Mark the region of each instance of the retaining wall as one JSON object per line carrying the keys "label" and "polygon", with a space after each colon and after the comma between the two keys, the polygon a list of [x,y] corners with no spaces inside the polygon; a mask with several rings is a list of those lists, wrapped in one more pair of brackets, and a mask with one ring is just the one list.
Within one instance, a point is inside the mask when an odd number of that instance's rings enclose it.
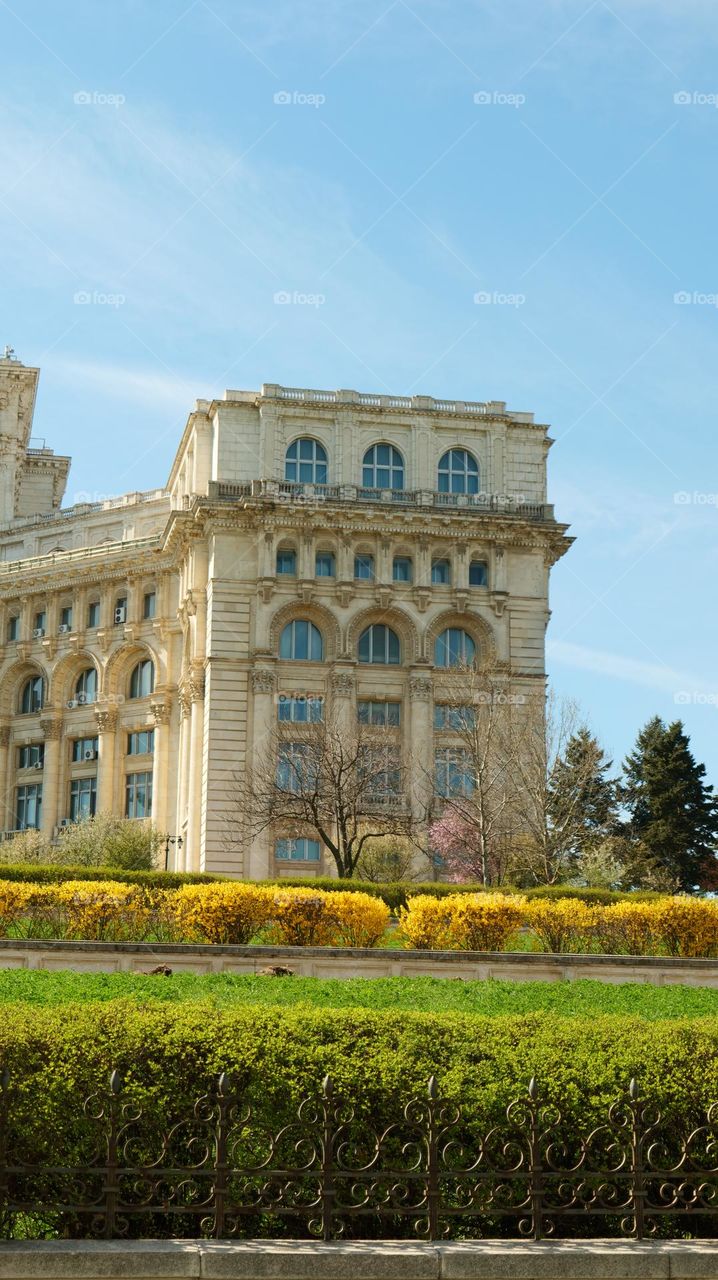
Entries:
{"label": "retaining wall", "polygon": [[678,984],[718,987],[718,961],[655,957],[538,954],[514,952],[498,953],[314,947],[236,946],[136,943],[112,943],[0,939],[0,967],[112,972],[146,972],[162,964],[174,970],[201,973],[254,973],[270,966],[288,966],[298,975],[325,978],[374,977],[425,977],[549,981],[591,979],[614,983]]}
{"label": "retaining wall", "polygon": [[325,1243],[257,1240],[234,1243],[207,1241],[137,1241],[133,1242],[53,1241],[0,1243],[0,1280],[249,1280],[558,1280],[688,1280],[718,1280],[718,1241],[633,1242],[624,1240],[539,1241],[482,1241],[439,1245],[408,1242],[373,1242]]}

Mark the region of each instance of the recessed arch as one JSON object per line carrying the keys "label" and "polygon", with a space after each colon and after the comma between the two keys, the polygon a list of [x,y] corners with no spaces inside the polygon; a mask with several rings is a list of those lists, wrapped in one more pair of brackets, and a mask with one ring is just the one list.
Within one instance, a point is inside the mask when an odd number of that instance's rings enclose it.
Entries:
{"label": "recessed arch", "polygon": [[[0,679],[0,714],[5,717],[17,715],[18,701],[21,689],[27,679],[34,676],[41,676],[45,683],[45,690],[49,691],[48,675],[44,668],[38,663],[24,660],[20,660],[12,664]],[[45,706],[48,705],[49,697],[47,692]]]}
{"label": "recessed arch", "polygon": [[339,627],[336,619],[329,609],[316,603],[305,604],[300,601],[294,601],[280,608],[273,616],[270,624],[269,635],[270,652],[278,655],[280,635],[287,623],[296,620],[307,620],[313,622],[322,634],[325,661],[331,660],[337,655],[339,647]]}
{"label": "recessed arch", "polygon": [[74,695],[74,689],[76,681],[81,671],[93,666],[97,673],[97,682],[98,692],[102,687],[102,679],[103,675],[102,666],[97,656],[87,650],[81,650],[76,654],[69,654],[56,663],[52,671],[49,684],[49,696],[52,703],[63,707]]}
{"label": "recessed arch", "polygon": [[434,618],[427,627],[424,638],[424,656],[427,661],[434,663],[434,648],[437,637],[448,628],[457,628],[467,632],[474,642],[476,650],[476,661],[482,666],[494,666],[497,656],[496,640],[492,627],[474,612],[459,612],[455,610],[445,610]]}
{"label": "recessed arch", "polygon": [[346,650],[352,656],[356,656],[359,637],[370,625],[384,624],[390,627],[399,637],[401,645],[403,663],[410,663],[420,659],[420,638],[416,628],[410,617],[402,610],[398,608],[383,609],[376,606],[359,611],[350,622],[347,629]]}
{"label": "recessed arch", "polygon": [[127,685],[132,670],[138,661],[147,658],[151,659],[154,665],[155,672],[154,685],[155,689],[166,682],[166,669],[158,654],[150,644],[131,643],[122,645],[112,654],[106,665],[102,685],[102,695],[107,696],[127,695]]}

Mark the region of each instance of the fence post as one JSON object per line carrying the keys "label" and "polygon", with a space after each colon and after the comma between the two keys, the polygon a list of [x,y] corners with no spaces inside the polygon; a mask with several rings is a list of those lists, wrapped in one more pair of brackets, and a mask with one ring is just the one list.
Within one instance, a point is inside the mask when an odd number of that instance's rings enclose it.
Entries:
{"label": "fence post", "polygon": [[632,1129],[631,1134],[631,1151],[632,1195],[634,1208],[635,1238],[641,1241],[644,1237],[644,1227],[645,1181],[643,1156],[642,1111],[636,1079],[632,1078],[629,1085],[629,1091]]}
{"label": "fence post", "polygon": [[322,1083],[322,1132],[321,1155],[321,1178],[320,1189],[322,1208],[322,1225],[323,1239],[327,1241],[334,1238],[333,1223],[336,1199],[334,1179],[334,1144],[333,1115],[334,1107],[332,1079],[327,1074]]}
{"label": "fence post", "polygon": [[539,1137],[538,1116],[538,1093],[536,1081],[533,1076],[528,1085],[529,1107],[529,1166],[532,1224],[532,1233],[534,1240],[541,1240],[543,1235],[544,1184]]}
{"label": "fence post", "polygon": [[428,1099],[427,1120],[428,1124],[427,1143],[427,1201],[429,1240],[439,1239],[439,1201],[440,1193],[436,1103],[438,1096],[438,1085],[436,1077],[432,1075],[428,1082]]}
{"label": "fence post", "polygon": [[119,1163],[118,1142],[119,1127],[118,1120],[120,1106],[121,1082],[117,1070],[113,1070],[110,1076],[108,1102],[107,1157],[105,1184],[105,1213],[104,1236],[108,1239],[114,1238],[119,1192],[118,1167]]}
{"label": "fence post", "polygon": [[225,1227],[228,1174],[228,1131],[230,1100],[229,1082],[226,1072],[219,1073],[217,1084],[217,1117],[215,1129],[214,1201],[214,1238],[222,1238]]}

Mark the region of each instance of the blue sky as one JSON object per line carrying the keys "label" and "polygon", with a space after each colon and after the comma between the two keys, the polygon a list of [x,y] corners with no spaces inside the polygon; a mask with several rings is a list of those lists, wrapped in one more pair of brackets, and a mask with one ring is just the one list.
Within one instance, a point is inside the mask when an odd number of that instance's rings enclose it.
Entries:
{"label": "blue sky", "polygon": [[[718,784],[716,360],[718,276],[715,254],[718,29],[712,0],[493,0],[470,4],[457,0],[276,0],[272,5],[229,0],[0,1],[0,340],[43,369],[35,432],[74,460],[67,501],[163,484],[193,398],[270,382],[504,401],[551,424],[550,495],[578,541],[554,572],[548,667],[558,691],[575,696],[614,759],[622,758],[649,715],[683,719],[714,784]],[[276,305],[277,291],[321,296],[321,304]]]}

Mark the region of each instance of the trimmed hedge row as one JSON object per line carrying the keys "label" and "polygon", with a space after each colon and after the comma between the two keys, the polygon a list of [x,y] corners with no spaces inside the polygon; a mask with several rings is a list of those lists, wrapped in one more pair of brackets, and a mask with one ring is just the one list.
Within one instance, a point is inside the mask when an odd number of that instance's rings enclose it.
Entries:
{"label": "trimmed hedge row", "polygon": [[[164,889],[180,888],[184,885],[236,882],[233,878],[209,873],[187,873],[156,871],[121,871],[111,867],[98,868],[29,864],[0,864],[0,881],[5,880],[42,884],[61,883],[68,880],[107,881]],[[408,899],[421,894],[441,897],[463,893],[495,893],[497,889],[475,884],[451,884],[444,882],[410,882],[376,883],[327,877],[288,877],[277,880],[256,881],[251,883],[277,888],[286,887],[307,888],[330,892],[360,891],[382,899],[394,914],[407,905]],[[515,890],[508,886],[500,891],[507,893],[517,892],[527,898],[573,898],[590,904],[605,905],[621,901],[651,901],[663,896],[653,891],[635,891],[627,893],[596,888],[580,888],[558,885]]]}
{"label": "trimmed hedge row", "polygon": [[[454,1014],[378,1013],[356,1010],[217,1008],[210,1002],[170,1008],[150,1001],[140,1010],[127,1000],[52,1008],[7,1006],[0,1027],[0,1069],[9,1068],[11,1085],[6,1132],[7,1150],[21,1152],[23,1161],[61,1166],[91,1148],[98,1130],[82,1106],[83,1099],[107,1085],[110,1069],[117,1069],[127,1097],[142,1107],[148,1124],[160,1132],[189,1114],[199,1094],[224,1070],[253,1110],[253,1127],[275,1133],[294,1118],[301,1098],[319,1092],[324,1075],[330,1074],[336,1095],[352,1102],[358,1128],[377,1132],[399,1117],[399,1108],[412,1096],[425,1096],[428,1077],[436,1075],[442,1095],[462,1105],[466,1127],[502,1124],[507,1106],[536,1077],[541,1100],[560,1108],[568,1132],[604,1122],[609,1104],[625,1092],[631,1076],[637,1078],[641,1095],[659,1107],[664,1124],[692,1128],[718,1096],[718,1018],[657,1024],[627,1017],[557,1018],[545,1014],[495,1019]],[[182,1234],[181,1220],[153,1223],[155,1234]],[[44,1233],[68,1234],[68,1224],[60,1218],[39,1225]],[[246,1233],[265,1227],[247,1220]],[[29,1235],[35,1227],[29,1217],[22,1227]]]}

